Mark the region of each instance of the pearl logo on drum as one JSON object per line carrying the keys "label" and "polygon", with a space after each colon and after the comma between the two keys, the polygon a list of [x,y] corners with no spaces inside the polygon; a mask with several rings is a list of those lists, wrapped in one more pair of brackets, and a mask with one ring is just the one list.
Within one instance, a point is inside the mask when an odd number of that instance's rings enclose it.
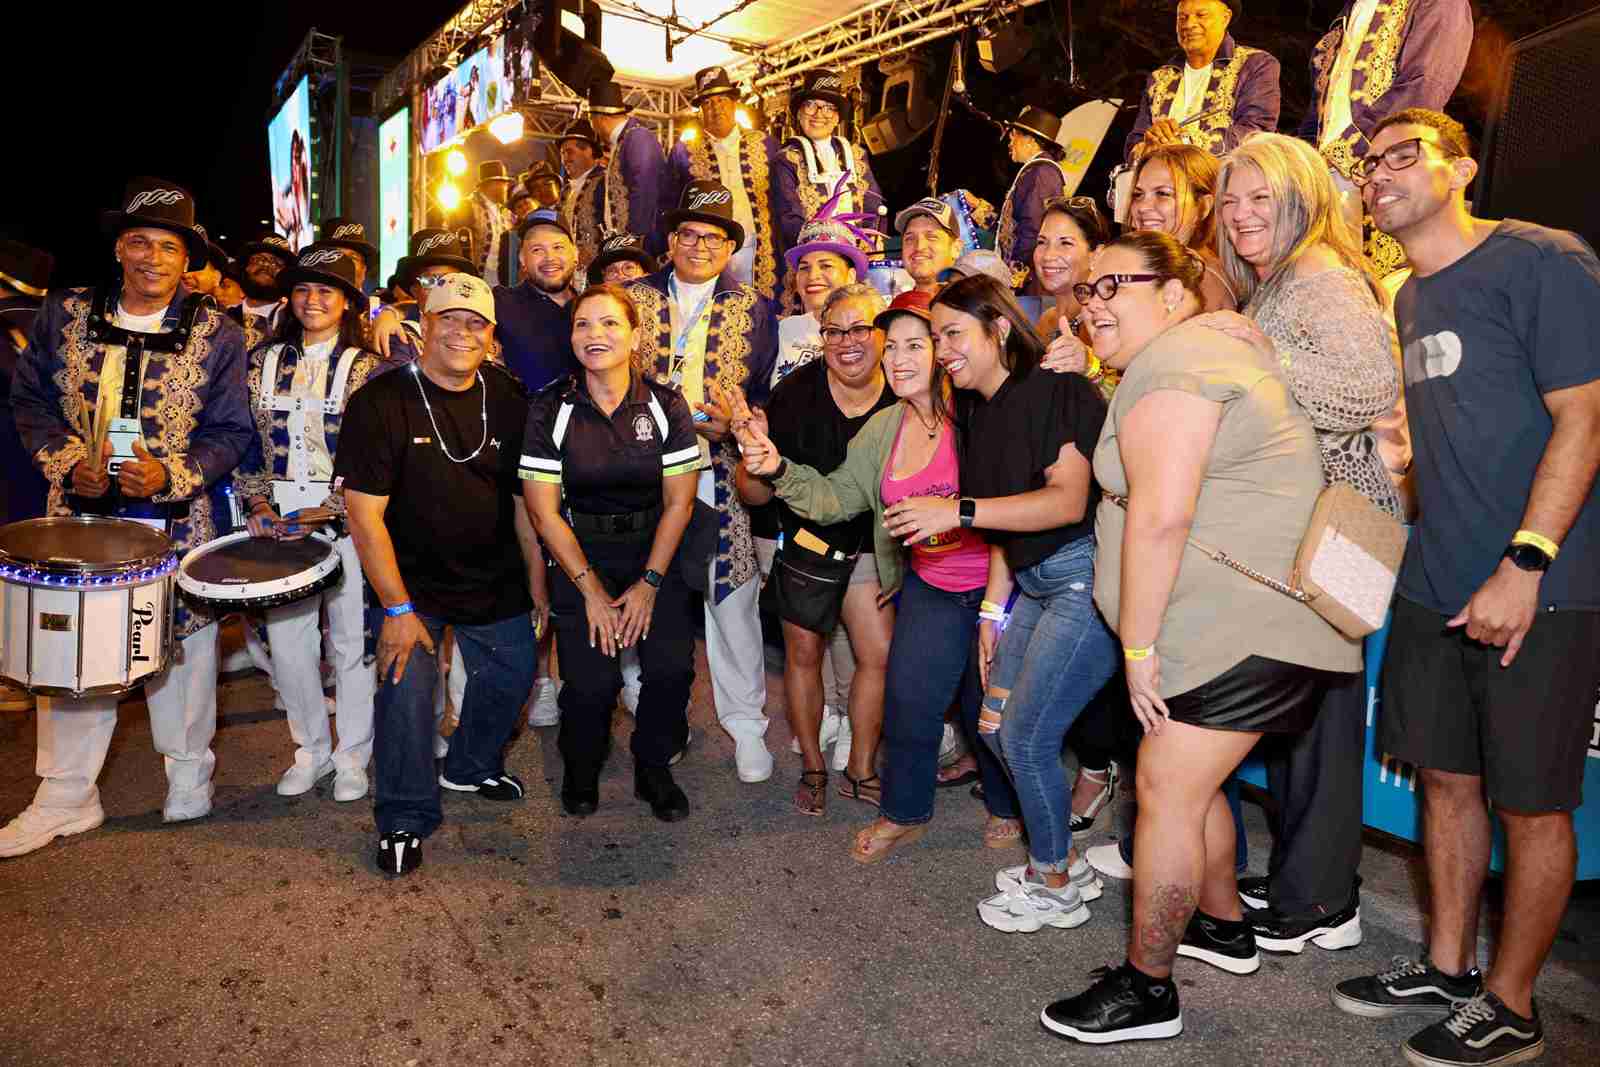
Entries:
{"label": "pearl logo on drum", "polygon": [[156,623],[156,610],[153,603],[147,601],[144,605],[132,608],[130,615],[130,636],[131,658],[132,662],[149,662],[151,658],[149,654],[149,645],[145,638],[145,630]]}

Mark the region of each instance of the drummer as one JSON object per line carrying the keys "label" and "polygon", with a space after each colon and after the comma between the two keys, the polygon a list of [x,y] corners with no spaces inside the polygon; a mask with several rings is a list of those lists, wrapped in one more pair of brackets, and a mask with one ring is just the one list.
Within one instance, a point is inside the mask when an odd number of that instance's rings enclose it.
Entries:
{"label": "drummer", "polygon": [[[244,349],[240,329],[204,295],[187,296],[179,290],[181,275],[209,254],[204,240],[194,228],[194,203],[189,191],[166,179],[138,178],[128,184],[124,209],[106,212],[102,220],[122,270],[113,286],[53,290],[35,322],[28,350],[19,364],[11,398],[21,439],[50,484],[50,513],[113,515],[161,528],[180,554],[216,537],[208,487],[239,464],[253,433],[244,380]],[[117,695],[76,698],[41,698],[38,702],[38,790],[32,804],[0,832],[0,856],[22,855],[59,837],[96,828],[105,819],[96,784],[117,722]],[[197,818],[211,812],[217,680],[217,628],[214,618],[177,603],[175,632],[183,640],[165,674],[144,685],[154,747],[163,754],[168,785],[162,816],[169,823]]]}
{"label": "drummer", "polygon": [[[341,495],[330,493],[335,450],[347,400],[379,366],[379,357],[361,347],[364,330],[360,253],[344,245],[314,243],[278,279],[288,295],[289,315],[284,316],[273,339],[250,352],[246,378],[259,441],[236,473],[236,489],[248,508],[249,531],[254,536],[293,540],[335,521],[343,508]],[[374,670],[364,659],[363,581],[353,539],[343,534],[334,542],[344,570],[341,582],[320,595],[268,610],[266,622],[274,679],[297,750],[294,763],[281,777],[275,790],[282,796],[302,795],[331,773],[335,801],[355,801],[368,794],[367,766],[372,751]],[[338,743],[335,749],[322,692],[320,613],[326,606],[335,672]]]}

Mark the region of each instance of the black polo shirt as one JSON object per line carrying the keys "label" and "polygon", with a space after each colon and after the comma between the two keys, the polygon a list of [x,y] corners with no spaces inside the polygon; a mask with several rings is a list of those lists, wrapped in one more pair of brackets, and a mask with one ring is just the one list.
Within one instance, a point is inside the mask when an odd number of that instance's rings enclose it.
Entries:
{"label": "black polo shirt", "polygon": [[[767,408],[769,438],[787,461],[802,463],[826,474],[838,467],[846,458],[849,442],[873,414],[895,403],[897,399],[885,381],[875,404],[865,413],[850,418],[840,410],[829,389],[825,359],[817,359],[789,373],[773,391]],[[870,547],[873,517],[870,512],[840,523],[825,526],[802,519],[781,500],[775,503],[786,546],[794,544],[797,533],[804,528],[837,551],[853,554]]]}
{"label": "black polo shirt", "polygon": [[[503,620],[531,609],[526,567],[514,527],[514,509],[521,506],[517,469],[528,403],[520,382],[506,369],[485,361],[480,372],[483,383],[457,393],[438,387],[412,364],[373,378],[352,394],[341,427],[334,473],[345,488],[389,499],[383,521],[392,539],[402,578],[417,612],[471,626]],[[478,452],[467,462],[455,463],[444,451],[459,459]]]}
{"label": "black polo shirt", "polygon": [[[588,395],[585,376],[575,376],[548,386],[534,398],[528,413],[519,473],[520,478],[562,485],[566,506],[578,513],[614,515],[646,511],[661,505],[663,477],[697,471],[702,461],[689,407],[677,389],[645,380],[634,371],[626,397],[608,417]],[[562,410],[570,404],[570,413],[561,427]],[[558,429],[562,430],[560,446],[555,442]]]}
{"label": "black polo shirt", "polygon": [[501,346],[501,359],[533,394],[579,369],[571,344],[572,327],[567,305],[559,304],[529,280],[514,287],[497,286],[494,291],[497,324],[495,335]]}
{"label": "black polo shirt", "polygon": [[[1023,376],[1011,375],[988,401],[976,392],[963,392],[961,405],[966,431],[962,434],[961,469],[963,496],[979,499],[1013,496],[1045,487],[1045,469],[1055,463],[1063,444],[1071,443],[1087,462],[1092,458],[1106,415],[1106,405],[1094,385],[1078,374],[1063,374],[1037,369]],[[1032,533],[984,530],[988,543],[1002,546],[1014,572],[1043,561],[1065,544],[1092,534],[1100,490],[1092,480],[1083,520],[1077,523]]]}

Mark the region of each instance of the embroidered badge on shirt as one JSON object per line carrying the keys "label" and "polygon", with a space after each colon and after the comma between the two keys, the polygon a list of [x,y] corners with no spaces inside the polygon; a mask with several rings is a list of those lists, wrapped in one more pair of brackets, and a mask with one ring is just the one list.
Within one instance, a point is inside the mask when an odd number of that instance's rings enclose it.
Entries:
{"label": "embroidered badge on shirt", "polygon": [[653,441],[653,423],[649,416],[640,413],[634,419],[633,426],[638,442],[647,443]]}

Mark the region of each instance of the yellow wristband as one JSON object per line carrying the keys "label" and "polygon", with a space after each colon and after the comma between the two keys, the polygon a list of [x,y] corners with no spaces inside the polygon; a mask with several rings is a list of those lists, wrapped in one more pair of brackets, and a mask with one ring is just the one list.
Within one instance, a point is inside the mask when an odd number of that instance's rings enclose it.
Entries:
{"label": "yellow wristband", "polygon": [[1155,646],[1151,645],[1141,648],[1132,648],[1124,647],[1124,655],[1127,660],[1132,661],[1141,661],[1147,659],[1155,653]]}
{"label": "yellow wristband", "polygon": [[987,612],[1001,614],[1005,614],[1005,606],[985,599],[980,605],[980,612]]}
{"label": "yellow wristband", "polygon": [[1100,360],[1091,352],[1087,356],[1087,362],[1084,376],[1090,381],[1097,381],[1102,375],[1102,365]]}
{"label": "yellow wristband", "polygon": [[1511,544],[1526,544],[1534,546],[1543,552],[1553,561],[1559,552],[1559,545],[1540,534],[1529,530],[1518,530],[1511,540]]}

